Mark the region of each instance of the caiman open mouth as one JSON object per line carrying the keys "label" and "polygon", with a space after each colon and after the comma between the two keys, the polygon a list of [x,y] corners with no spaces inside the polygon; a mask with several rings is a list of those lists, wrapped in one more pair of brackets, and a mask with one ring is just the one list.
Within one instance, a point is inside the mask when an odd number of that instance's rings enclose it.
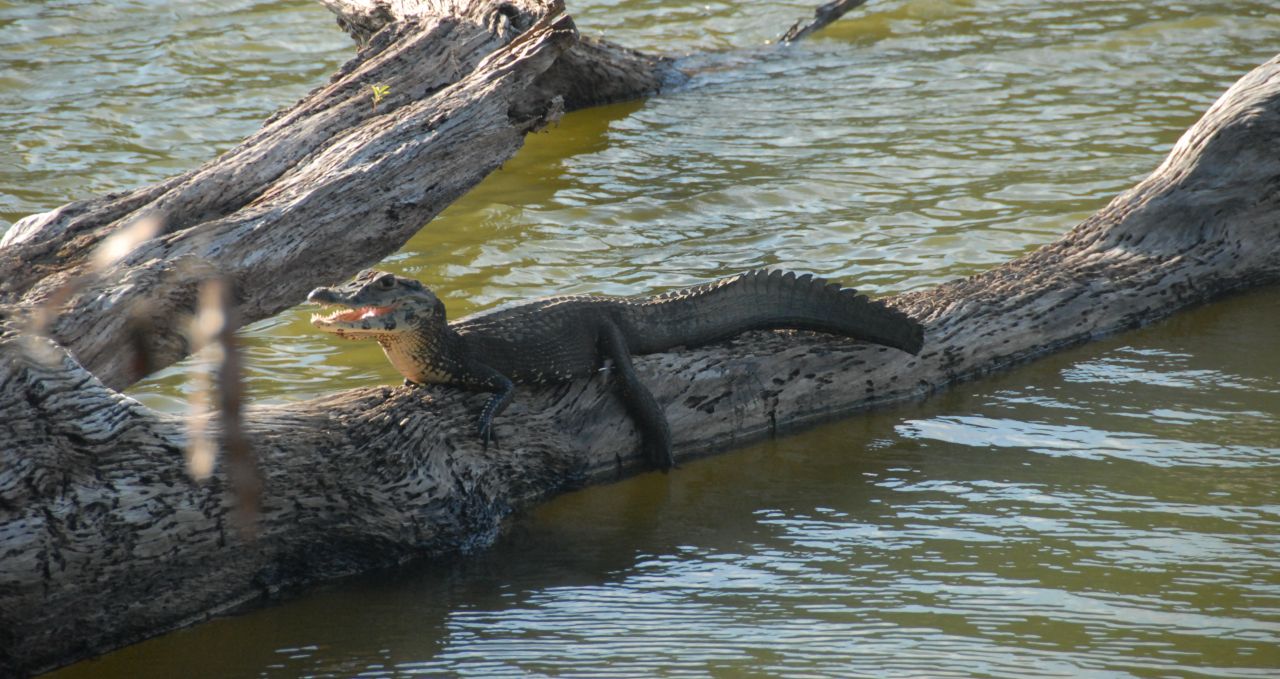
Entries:
{"label": "caiman open mouth", "polygon": [[379,317],[391,313],[400,305],[389,305],[387,306],[367,306],[352,308],[340,309],[328,314],[313,313],[310,320],[313,325],[328,324],[339,322],[352,323],[367,319]]}

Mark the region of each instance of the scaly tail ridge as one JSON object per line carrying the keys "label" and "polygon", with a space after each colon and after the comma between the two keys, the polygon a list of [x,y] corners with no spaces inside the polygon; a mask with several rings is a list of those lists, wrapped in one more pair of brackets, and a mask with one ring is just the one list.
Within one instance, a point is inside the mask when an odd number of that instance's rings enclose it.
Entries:
{"label": "scaly tail ridge", "polygon": [[840,285],[809,274],[798,275],[792,272],[755,270],[738,275],[652,297],[628,300],[627,322],[638,341],[632,350],[638,353],[662,351],[678,345],[695,346],[728,338],[745,331],[756,329],[800,329],[836,334],[896,348],[916,355],[923,346],[923,327],[901,312]]}

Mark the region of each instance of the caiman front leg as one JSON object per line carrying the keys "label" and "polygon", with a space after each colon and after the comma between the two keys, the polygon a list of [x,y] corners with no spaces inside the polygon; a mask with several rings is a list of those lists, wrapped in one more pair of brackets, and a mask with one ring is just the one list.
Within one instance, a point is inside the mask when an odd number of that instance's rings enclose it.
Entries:
{"label": "caiman front leg", "polygon": [[620,329],[611,321],[606,321],[601,329],[600,344],[601,353],[612,361],[620,384],[623,400],[638,425],[651,460],[655,467],[665,470],[675,467],[671,434],[665,414],[648,389],[639,379],[634,370],[628,345]]}
{"label": "caiman front leg", "polygon": [[[456,382],[470,391],[493,392],[483,409],[478,424],[478,433],[486,449],[490,442],[496,443],[496,439],[493,435],[493,419],[505,409],[514,398],[514,383],[503,374],[483,364],[473,363],[467,366],[466,375],[463,379]],[[423,385],[406,378],[402,381],[405,387],[417,388]]]}
{"label": "caiman front leg", "polygon": [[486,365],[473,362],[466,366],[467,375],[463,386],[473,391],[487,391],[493,393],[483,408],[478,424],[478,433],[486,449],[490,442],[496,442],[493,432],[493,419],[509,405],[514,395],[514,385],[510,379],[498,371]]}

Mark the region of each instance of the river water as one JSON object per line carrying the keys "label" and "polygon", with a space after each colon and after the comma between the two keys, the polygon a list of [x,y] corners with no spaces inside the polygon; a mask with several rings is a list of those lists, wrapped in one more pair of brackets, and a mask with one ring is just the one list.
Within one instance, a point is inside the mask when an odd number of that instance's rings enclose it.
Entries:
{"label": "river water", "polygon": [[[483,553],[343,581],[284,603],[196,626],[63,670],[57,677],[472,676],[1271,677],[1280,668],[1280,289],[1244,294],[912,403],[620,483],[569,494],[517,517],[497,544]],[[688,284],[752,267],[777,266],[825,274],[877,295],[918,289],[977,272],[1048,242],[1154,168],[1186,127],[1235,79],[1280,49],[1280,14],[1270,2],[875,1],[802,45],[778,52],[765,44],[810,9],[804,2],[569,2],[582,30],[643,49],[681,55],[699,72],[689,87],[645,101],[570,114],[431,224],[383,266],[431,283],[456,316],[517,299],[564,292],[640,293]],[[239,141],[272,112],[320,84],[352,52],[349,41],[313,1],[0,2],[0,225],[79,197],[137,186],[193,166]],[[348,387],[400,381],[375,346],[335,341],[312,331],[298,308],[245,330],[253,398],[285,402]],[[174,412],[185,407],[189,364],[183,362],[130,390],[147,405]]]}

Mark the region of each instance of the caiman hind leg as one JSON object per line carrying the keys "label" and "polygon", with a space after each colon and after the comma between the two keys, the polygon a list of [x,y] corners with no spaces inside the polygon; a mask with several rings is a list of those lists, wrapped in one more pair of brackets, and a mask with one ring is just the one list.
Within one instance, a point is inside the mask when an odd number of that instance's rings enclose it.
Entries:
{"label": "caiman hind leg", "polygon": [[625,338],[618,327],[611,321],[605,321],[602,326],[600,340],[602,354],[613,362],[624,403],[636,421],[651,460],[655,467],[666,470],[675,466],[670,429],[664,412],[646,386],[638,379],[632,363],[630,351]]}

